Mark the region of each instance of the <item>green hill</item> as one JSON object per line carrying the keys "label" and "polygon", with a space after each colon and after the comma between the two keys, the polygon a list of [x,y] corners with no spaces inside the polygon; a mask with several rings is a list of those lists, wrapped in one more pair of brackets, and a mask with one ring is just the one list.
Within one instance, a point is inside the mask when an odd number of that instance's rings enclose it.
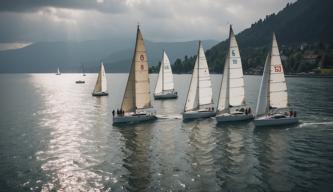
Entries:
{"label": "green hill", "polygon": [[[276,33],[281,53],[283,56],[283,62],[287,73],[291,73],[308,72],[318,67],[319,60],[322,55],[331,54],[333,46],[333,0],[299,0],[294,3],[288,3],[285,8],[276,14],[269,15],[251,25],[251,27],[241,32],[236,36],[240,49],[244,71],[249,74],[254,74],[261,73],[268,50],[271,43],[271,36],[273,31]],[[206,51],[206,55],[211,73],[222,73],[227,48],[227,40],[226,40]],[[176,73],[191,73],[194,64],[195,56],[181,60],[177,59],[173,67]],[[307,57],[316,58],[308,62]]]}

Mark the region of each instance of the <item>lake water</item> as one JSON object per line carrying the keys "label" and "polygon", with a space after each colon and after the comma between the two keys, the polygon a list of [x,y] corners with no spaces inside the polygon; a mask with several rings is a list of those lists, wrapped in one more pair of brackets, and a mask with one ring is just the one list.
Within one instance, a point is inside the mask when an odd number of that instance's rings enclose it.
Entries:
{"label": "lake water", "polygon": [[[112,110],[120,106],[128,74],[107,74],[110,96],[100,98],[92,97],[91,93],[95,84],[96,74],[88,74],[84,78],[79,74],[63,74],[59,76],[52,74],[0,74],[1,99],[0,118],[0,191],[175,191],[333,191],[333,79],[325,78],[287,78],[290,105],[294,106],[301,121],[299,125],[277,128],[255,128],[253,122],[224,125],[217,125],[213,118],[183,123],[181,117],[190,80],[190,75],[175,75],[175,87],[179,94],[178,100],[152,101],[160,116],[157,121],[119,127],[112,126]],[[246,89],[247,101],[254,111],[261,77],[257,76],[246,76]],[[214,96],[216,103],[221,79],[221,75],[212,75]],[[155,86],[157,75],[151,75],[151,91]],[[86,84],[74,84],[78,79],[84,79]]]}

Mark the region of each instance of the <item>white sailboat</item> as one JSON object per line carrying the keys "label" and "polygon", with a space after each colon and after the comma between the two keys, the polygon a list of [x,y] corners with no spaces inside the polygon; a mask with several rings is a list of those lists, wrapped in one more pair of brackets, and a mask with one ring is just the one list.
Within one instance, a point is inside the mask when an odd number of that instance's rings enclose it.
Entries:
{"label": "white sailboat", "polygon": [[58,67],[56,75],[61,75],[59,67]]}
{"label": "white sailboat", "polygon": [[86,76],[84,68],[84,65],[82,65],[82,76]]}
{"label": "white sailboat", "polygon": [[94,90],[93,91],[92,95],[95,96],[106,96],[108,95],[107,88],[107,81],[104,66],[102,61],[100,67],[100,68],[97,79]]}
{"label": "white sailboat", "polygon": [[[83,80],[78,80],[77,79],[76,84],[83,84],[86,82]],[[86,76],[84,72],[84,69],[82,64],[82,76]]]}
{"label": "white sailboat", "polygon": [[253,119],[254,117],[251,112],[251,108],[247,106],[245,101],[244,80],[243,72],[242,68],[242,64],[239,50],[235,35],[232,29],[232,27],[230,24],[229,43],[229,47],[226,58],[224,67],[224,71],[222,79],[217,110],[217,114],[216,118],[217,122],[222,122],[239,121]]}
{"label": "white sailboat", "polygon": [[154,96],[155,99],[172,99],[177,98],[177,93],[174,89],[174,84],[172,71],[169,59],[165,51],[163,51],[162,61],[160,67],[160,69],[157,82],[155,89]]}
{"label": "white sailboat", "polygon": [[117,110],[117,114],[113,116],[113,124],[131,123],[135,123],[150,120],[156,119],[156,112],[151,104],[149,79],[148,68],[147,54],[144,45],[144,41],[140,30],[138,25],[137,32],[135,50],[128,79],[122,103],[120,110]]}
{"label": "white sailboat", "polygon": [[296,116],[296,112],[289,111],[288,102],[288,95],[284,72],[276,39],[274,32],[273,37],[271,50],[267,56],[263,73],[259,94],[257,104],[256,113],[256,117],[254,121],[256,126],[262,126],[283,125],[297,123],[298,119]]}
{"label": "white sailboat", "polygon": [[209,117],[215,116],[215,113],[213,105],[211,80],[210,76],[207,62],[203,48],[199,40],[199,45],[198,52],[196,60],[193,71],[190,85],[183,114],[183,120],[200,118]]}

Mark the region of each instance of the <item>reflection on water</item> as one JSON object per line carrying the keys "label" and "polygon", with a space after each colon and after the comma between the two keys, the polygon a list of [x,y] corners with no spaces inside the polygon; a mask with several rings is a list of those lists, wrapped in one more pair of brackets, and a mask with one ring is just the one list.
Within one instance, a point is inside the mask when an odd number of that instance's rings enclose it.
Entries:
{"label": "reflection on water", "polygon": [[[84,77],[78,74],[65,74],[58,76],[51,74],[31,74],[29,75],[0,75],[0,88],[11,86],[2,95],[2,104],[0,120],[0,189],[7,191],[163,191],[331,191],[333,187],[332,181],[333,175],[333,98],[327,90],[332,87],[332,81],[328,79],[287,78],[290,102],[298,112],[302,124],[290,127],[274,128],[255,128],[252,122],[216,125],[214,118],[183,123],[181,117],[191,75],[175,75],[175,85],[179,95],[178,100],[152,101],[158,112],[159,120],[135,125],[112,126],[112,110],[120,106],[128,74],[107,74],[110,96],[97,98],[90,95],[95,83],[96,74],[89,74]],[[258,76],[246,76],[247,103],[254,109],[260,80]],[[216,102],[221,78],[220,75],[213,75],[214,102]],[[151,91],[155,86],[157,75],[151,75]],[[84,79],[86,84],[74,84],[77,79]]]}

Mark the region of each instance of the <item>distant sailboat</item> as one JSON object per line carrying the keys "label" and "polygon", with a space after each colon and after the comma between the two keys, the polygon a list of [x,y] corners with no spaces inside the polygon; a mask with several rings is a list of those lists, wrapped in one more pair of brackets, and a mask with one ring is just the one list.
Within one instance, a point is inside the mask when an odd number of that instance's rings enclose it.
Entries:
{"label": "distant sailboat", "polygon": [[107,82],[104,66],[102,61],[100,67],[100,68],[97,79],[96,84],[94,90],[92,94],[94,96],[106,96],[108,95],[107,88]]}
{"label": "distant sailboat", "polygon": [[128,79],[122,103],[121,108],[113,118],[113,124],[130,123],[135,123],[150,120],[156,119],[155,115],[156,111],[151,104],[149,79],[148,68],[147,54],[144,45],[144,41],[140,30],[138,25],[137,31],[136,42],[134,54]]}
{"label": "distant sailboat", "polygon": [[56,75],[61,75],[59,67],[58,67]]}
{"label": "distant sailboat", "polygon": [[[76,83],[79,84],[83,84],[86,82],[83,80],[77,80]],[[84,69],[82,64],[82,75],[85,76],[86,76],[84,72]]]}
{"label": "distant sailboat", "polygon": [[193,71],[190,85],[183,114],[183,120],[200,118],[209,117],[215,116],[215,113],[213,105],[211,80],[209,72],[208,66],[203,48],[200,40],[199,43],[198,52],[197,56]]}
{"label": "distant sailboat", "polygon": [[82,76],[86,76],[85,72],[84,65],[82,65]]}
{"label": "distant sailboat", "polygon": [[245,100],[244,81],[241,59],[238,46],[235,35],[232,29],[232,27],[230,24],[229,42],[229,46],[225,62],[224,69],[218,103],[216,120],[219,122],[237,121],[253,119],[253,116],[250,108],[246,106]]}
{"label": "distant sailboat", "polygon": [[169,59],[165,51],[163,51],[162,61],[160,67],[160,69],[157,82],[155,89],[154,98],[157,99],[172,99],[177,98],[177,93],[174,89],[174,84],[172,71]]}
{"label": "distant sailboat", "polygon": [[274,32],[273,37],[271,50],[267,56],[263,73],[259,94],[257,104],[256,113],[256,117],[254,121],[256,126],[264,126],[281,125],[297,123],[298,120],[296,116],[296,112],[289,111],[288,102],[288,96],[287,87],[284,75],[284,72],[276,39]]}

